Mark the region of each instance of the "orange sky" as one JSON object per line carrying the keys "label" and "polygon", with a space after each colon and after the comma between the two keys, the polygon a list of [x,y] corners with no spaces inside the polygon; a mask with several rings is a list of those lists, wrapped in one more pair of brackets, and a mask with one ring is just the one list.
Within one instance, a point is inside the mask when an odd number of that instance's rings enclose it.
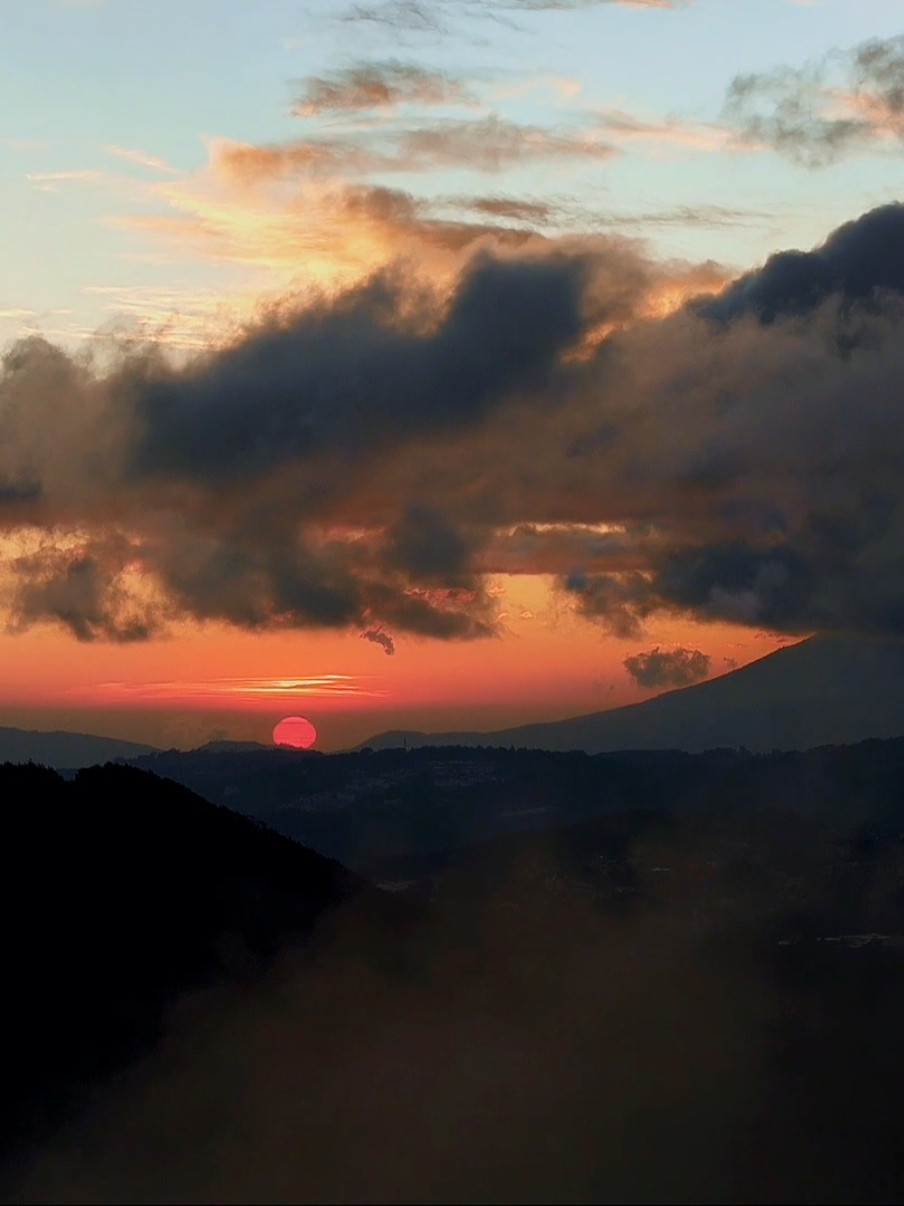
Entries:
{"label": "orange sky", "polygon": [[144,644],[80,643],[50,625],[37,625],[24,634],[0,636],[0,661],[4,667],[0,699],[0,724],[42,728],[62,727],[187,748],[215,737],[267,741],[275,721],[291,713],[309,717],[319,729],[318,749],[344,748],[386,728],[492,728],[601,710],[648,698],[658,692],[639,689],[621,664],[627,655],[656,645],[699,649],[710,656],[713,675],[770,653],[787,638],[729,625],[658,619],[650,622],[641,641],[611,639],[550,592],[545,579],[513,576],[500,581],[500,611],[506,613],[501,636],[472,642],[445,642],[396,633],[393,657],[353,632],[302,631],[249,633],[216,625],[182,625],[172,637]]}

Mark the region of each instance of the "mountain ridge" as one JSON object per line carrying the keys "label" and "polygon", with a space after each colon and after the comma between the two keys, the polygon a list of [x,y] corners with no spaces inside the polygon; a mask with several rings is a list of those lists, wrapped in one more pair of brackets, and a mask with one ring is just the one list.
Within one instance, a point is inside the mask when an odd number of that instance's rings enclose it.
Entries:
{"label": "mountain ridge", "polygon": [[149,744],[62,730],[28,730],[12,727],[0,727],[0,762],[24,763],[30,761],[56,769],[78,769],[119,759],[129,759],[156,752],[156,747]]}
{"label": "mountain ridge", "polygon": [[779,749],[806,749],[828,744],[851,744],[872,738],[889,738],[904,734],[904,641],[897,639],[816,636],[777,650],[743,667],[698,684],[669,691],[654,698],[601,712],[487,732],[424,733],[397,729],[376,735],[355,748],[385,749],[406,745],[496,745],[603,753],[632,749],[675,749],[693,753],[719,747],[746,748],[758,753]]}

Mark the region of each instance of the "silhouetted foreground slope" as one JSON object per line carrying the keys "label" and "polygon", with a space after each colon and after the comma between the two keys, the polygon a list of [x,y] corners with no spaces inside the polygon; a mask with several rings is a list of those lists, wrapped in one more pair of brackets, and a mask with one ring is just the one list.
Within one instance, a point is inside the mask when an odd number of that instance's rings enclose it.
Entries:
{"label": "silhouetted foreground slope", "polygon": [[320,913],[366,887],[344,868],[237,814],[211,804],[178,785],[128,767],[105,766],[81,771],[72,783],[39,766],[0,766],[3,826],[1,891],[3,924],[4,1024],[1,1034],[0,1140],[5,1148],[40,1134],[59,1110],[68,1090],[117,1068],[158,1037],[165,1007],[182,989],[220,977],[246,973],[289,938],[307,930]]}
{"label": "silhouetted foreground slope", "polygon": [[700,684],[667,693],[641,703],[566,720],[488,732],[454,732],[430,734],[402,730],[378,734],[361,745],[375,749],[429,745],[484,745],[584,751],[598,753],[629,749],[678,749],[696,753],[713,747],[745,747],[758,753],[778,749],[806,749],[825,744],[849,744],[872,738],[886,738],[904,735],[904,640],[819,637],[777,651],[738,670]]}
{"label": "silhouetted foreground slope", "polygon": [[[403,808],[442,809],[443,791],[529,793],[534,785],[553,802],[557,780],[571,775],[545,832],[499,833],[446,859],[413,854],[399,874],[430,880],[430,902],[417,925],[395,929],[380,958],[367,958],[376,941],[343,948],[345,907],[319,929],[328,938],[282,960],[275,975],[216,995],[211,1010],[183,1013],[155,1051],[112,1083],[79,1121],[39,1152],[12,1195],[24,1202],[354,1202],[904,1202],[904,796],[904,740],[762,757],[665,755],[623,758],[525,753],[494,762],[490,751],[439,751],[271,761],[274,777],[303,765],[341,796],[348,781],[368,778],[383,801],[400,786],[395,775],[435,770],[438,795],[399,795]],[[142,882],[177,915],[194,916],[195,950],[209,951],[214,918],[204,921],[203,899],[220,900],[217,877],[179,897],[180,874],[166,874],[178,825],[165,827]],[[76,918],[99,916],[111,947],[158,948],[109,912],[116,904],[72,873],[67,883]],[[623,809],[589,816],[567,802],[589,800],[597,766],[610,787],[620,784]],[[76,993],[46,971],[43,1031],[51,1031]],[[255,835],[238,818],[225,818],[219,865],[248,866],[226,833]],[[164,951],[153,956],[166,981],[183,966]],[[214,829],[189,822],[187,849]],[[263,753],[246,757],[269,791]],[[110,883],[102,852],[88,858]],[[83,941],[63,917],[67,944]],[[118,888],[128,902],[139,885]],[[62,937],[50,949],[67,959]],[[132,980],[145,976],[137,955]]]}
{"label": "silhouetted foreground slope", "polygon": [[33,762],[54,768],[71,769],[90,766],[118,759],[129,759],[153,752],[154,746],[105,737],[62,731],[48,732],[2,727],[0,731],[0,762],[20,763]]}

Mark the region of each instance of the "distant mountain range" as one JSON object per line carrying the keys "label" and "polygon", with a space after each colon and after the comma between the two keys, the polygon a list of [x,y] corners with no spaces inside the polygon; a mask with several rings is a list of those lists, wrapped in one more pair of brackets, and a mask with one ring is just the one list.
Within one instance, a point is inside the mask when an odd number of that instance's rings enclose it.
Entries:
{"label": "distant mountain range", "polygon": [[106,737],[60,731],[43,732],[0,727],[0,762],[25,763],[30,761],[57,769],[77,769],[120,759],[131,759],[156,751],[153,746]]}
{"label": "distant mountain range", "polygon": [[744,747],[754,752],[805,749],[827,744],[849,744],[870,738],[887,738],[904,735],[904,641],[860,638],[816,637],[777,651],[742,668],[697,685],[672,691],[641,703],[574,718],[488,732],[447,732],[389,731],[374,736],[357,748],[385,749],[407,745],[507,746],[601,753],[632,749],[673,749],[696,752],[722,747]]}

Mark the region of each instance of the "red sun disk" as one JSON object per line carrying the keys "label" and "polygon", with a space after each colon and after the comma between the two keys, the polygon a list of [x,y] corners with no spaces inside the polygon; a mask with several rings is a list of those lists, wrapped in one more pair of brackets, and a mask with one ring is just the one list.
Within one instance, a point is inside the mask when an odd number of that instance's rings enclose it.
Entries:
{"label": "red sun disk", "polygon": [[317,736],[316,728],[308,719],[296,716],[283,718],[273,729],[272,738],[275,745],[298,749],[308,749],[315,743]]}

